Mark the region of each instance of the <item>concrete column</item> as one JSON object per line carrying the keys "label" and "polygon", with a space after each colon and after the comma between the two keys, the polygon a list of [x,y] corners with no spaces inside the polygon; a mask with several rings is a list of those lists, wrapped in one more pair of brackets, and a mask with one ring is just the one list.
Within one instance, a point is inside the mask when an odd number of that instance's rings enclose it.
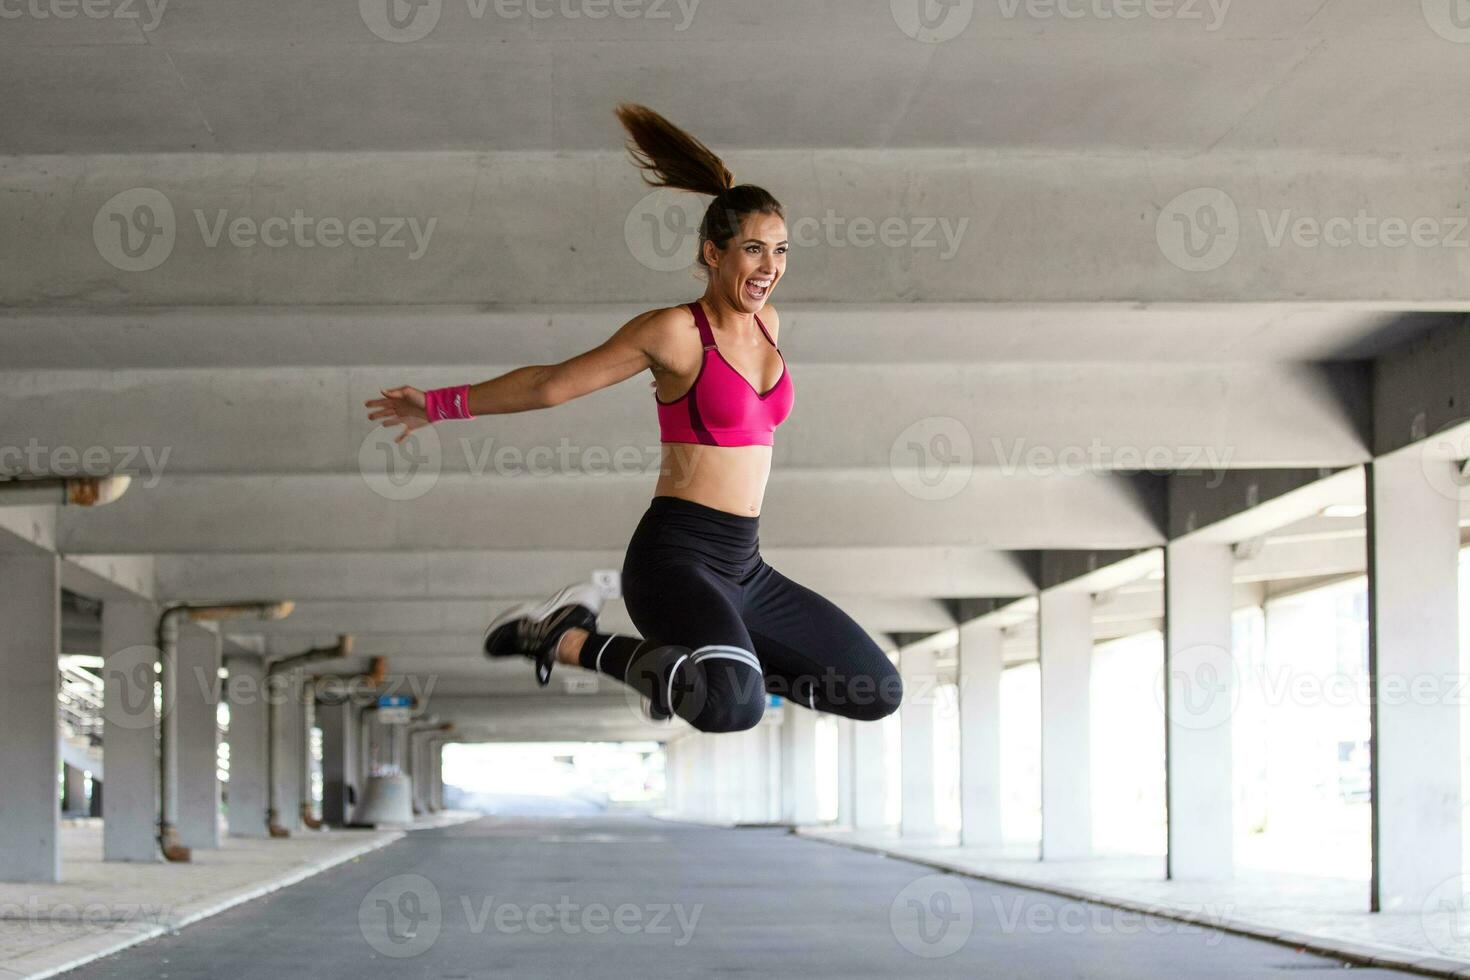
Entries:
{"label": "concrete column", "polygon": [[899,710],[901,730],[901,802],[900,835],[907,837],[932,837],[937,832],[934,767],[935,697],[937,686],[936,652],[931,649],[904,651],[900,652],[900,668],[903,679],[905,695]]}
{"label": "concrete column", "polygon": [[852,719],[839,717],[837,721],[838,765],[838,800],[837,825],[847,827],[853,827],[854,797],[854,755],[853,751],[854,723]]}
{"label": "concrete column", "polygon": [[1003,669],[1002,636],[1000,628],[979,620],[959,626],[959,669],[961,844],[968,847],[999,845],[1002,841],[1000,775],[1001,753],[1000,694]]}
{"label": "concrete column", "polygon": [[1369,652],[1372,685],[1371,734],[1373,749],[1373,911],[1418,911],[1433,891],[1462,869],[1459,685],[1457,582],[1459,500],[1438,488],[1460,486],[1455,462],[1421,459],[1417,453],[1403,453],[1367,464]]}
{"label": "concrete column", "polygon": [[763,753],[766,781],[766,822],[780,822],[784,812],[782,789],[784,783],[782,765],[782,754],[783,727],[781,715],[779,711],[773,713],[768,710],[768,714],[775,714],[774,721],[758,726],[757,730],[765,729],[766,742]]}
{"label": "concrete column", "polygon": [[1165,727],[1168,850],[1165,875],[1171,879],[1217,879],[1233,874],[1233,845],[1232,710],[1238,693],[1232,652],[1233,554],[1228,543],[1168,543],[1165,552],[1165,701],[1168,716]]}
{"label": "concrete column", "polygon": [[795,824],[815,823],[817,813],[815,737],[817,714],[786,699],[783,703],[782,734],[781,746],[783,821]]}
{"label": "concrete column", "polygon": [[1085,857],[1091,853],[1090,774],[1090,671],[1093,645],[1091,627],[1092,599],[1085,591],[1043,591],[1039,598],[1038,626],[1041,678],[1042,860],[1064,860]]}
{"label": "concrete column", "polygon": [[277,694],[267,691],[264,660],[257,655],[231,651],[225,660],[229,675],[225,686],[231,709],[227,737],[230,747],[230,775],[228,789],[228,825],[230,836],[259,839],[268,837],[267,816],[267,761],[266,726],[267,700]]}
{"label": "concrete column", "polygon": [[154,862],[162,860],[158,845],[158,767],[156,753],[155,666],[158,656],[156,641],[157,607],[148,601],[106,600],[103,604],[101,631],[103,667],[103,759],[108,782],[102,803],[104,860]]}
{"label": "concrete column", "polygon": [[356,770],[355,754],[357,731],[351,701],[345,701],[340,704],[318,704],[316,712],[316,721],[322,732],[322,819],[328,826],[342,826],[348,822],[350,815],[349,799]]}
{"label": "concrete column", "polygon": [[857,830],[879,830],[886,827],[887,773],[887,746],[882,722],[854,722],[852,728],[853,762],[853,827]]}
{"label": "concrete column", "polygon": [[441,783],[442,759],[441,753],[444,743],[442,739],[437,736],[429,740],[427,748],[428,782],[428,806],[433,813],[443,810]]}
{"label": "concrete column", "polygon": [[219,698],[220,635],[216,632],[188,623],[181,625],[178,643],[178,674],[176,690],[178,815],[177,834],[180,843],[192,849],[219,848],[220,785],[218,778],[218,732],[217,713]]}
{"label": "concrete column", "polygon": [[12,882],[56,882],[60,880],[59,807],[57,778],[60,764],[58,737],[58,662],[60,641],[59,560],[55,553],[0,553],[0,665],[5,681],[0,687],[0,714],[6,733],[0,752],[0,880]]}
{"label": "concrete column", "polygon": [[278,825],[295,835],[303,828],[300,819],[301,795],[301,769],[305,755],[305,714],[302,699],[302,679],[299,672],[293,671],[278,678],[279,698],[275,744],[268,747],[273,759],[273,779]]}

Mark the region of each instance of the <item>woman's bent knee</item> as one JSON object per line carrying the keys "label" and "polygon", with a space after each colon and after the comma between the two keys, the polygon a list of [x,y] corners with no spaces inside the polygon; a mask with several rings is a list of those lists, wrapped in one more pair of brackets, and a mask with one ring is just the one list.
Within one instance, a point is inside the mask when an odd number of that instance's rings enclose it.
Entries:
{"label": "woman's bent knee", "polygon": [[763,717],[765,705],[765,699],[763,691],[759,699],[728,698],[710,702],[690,723],[698,730],[713,733],[726,733],[748,730],[757,726]]}

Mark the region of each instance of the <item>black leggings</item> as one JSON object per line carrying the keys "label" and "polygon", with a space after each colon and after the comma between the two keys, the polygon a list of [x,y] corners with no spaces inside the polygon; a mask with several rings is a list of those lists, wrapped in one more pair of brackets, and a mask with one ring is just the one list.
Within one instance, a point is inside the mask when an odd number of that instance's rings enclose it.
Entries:
{"label": "black leggings", "polygon": [[758,517],[737,515],[681,498],[654,496],[630,540],[622,571],[622,590],[628,612],[643,638],[591,633],[580,650],[581,665],[617,677],[700,731],[723,732],[751,729],[761,720],[769,691],[812,709],[870,722],[891,714],[900,705],[903,685],[894,666],[865,630],[829,600],[782,575],[763,560],[759,552]]}

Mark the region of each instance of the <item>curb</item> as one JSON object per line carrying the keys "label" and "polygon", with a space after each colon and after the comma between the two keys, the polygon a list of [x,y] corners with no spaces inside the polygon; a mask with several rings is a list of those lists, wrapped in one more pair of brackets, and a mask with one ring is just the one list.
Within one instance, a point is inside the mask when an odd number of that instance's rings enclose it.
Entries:
{"label": "curb", "polygon": [[[109,934],[104,942],[63,962],[30,972],[22,972],[0,963],[0,977],[24,980],[40,980],[66,972],[154,938],[176,932],[192,924],[306,879],[338,865],[387,846],[406,836],[403,831],[393,831],[326,858],[319,859],[262,884],[248,887],[218,900],[206,899],[202,905],[164,924],[155,924],[143,927],[121,939]],[[74,940],[63,945],[81,945],[85,940]]]}
{"label": "curb", "polygon": [[1195,925],[1204,925],[1217,930],[1343,961],[1358,966],[1389,968],[1419,975],[1464,980],[1470,977],[1470,963],[1368,943],[1343,940],[1273,928],[1240,919],[1220,918],[1205,922],[1197,915],[1184,910],[1090,892],[1083,889],[978,871],[940,859],[905,854],[876,845],[842,840],[796,828],[792,833],[803,838],[904,861],[926,867],[1017,888]]}

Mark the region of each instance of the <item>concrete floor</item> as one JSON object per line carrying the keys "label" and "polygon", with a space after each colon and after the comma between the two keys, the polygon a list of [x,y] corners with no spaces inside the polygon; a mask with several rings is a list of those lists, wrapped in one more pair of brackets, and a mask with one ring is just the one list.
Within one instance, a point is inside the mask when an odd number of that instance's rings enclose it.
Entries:
{"label": "concrete floor", "polygon": [[[172,935],[160,937],[80,969],[69,977],[269,978],[472,977],[665,977],[734,973],[789,977],[921,976],[1033,978],[1240,978],[1290,976],[1303,969],[1336,969],[1338,963],[1275,945],[929,870],[906,861],[835,847],[772,828],[728,829],[619,815],[557,819],[488,818],[447,828],[414,832],[394,844]],[[1356,976],[1402,976],[1368,968]]]}

